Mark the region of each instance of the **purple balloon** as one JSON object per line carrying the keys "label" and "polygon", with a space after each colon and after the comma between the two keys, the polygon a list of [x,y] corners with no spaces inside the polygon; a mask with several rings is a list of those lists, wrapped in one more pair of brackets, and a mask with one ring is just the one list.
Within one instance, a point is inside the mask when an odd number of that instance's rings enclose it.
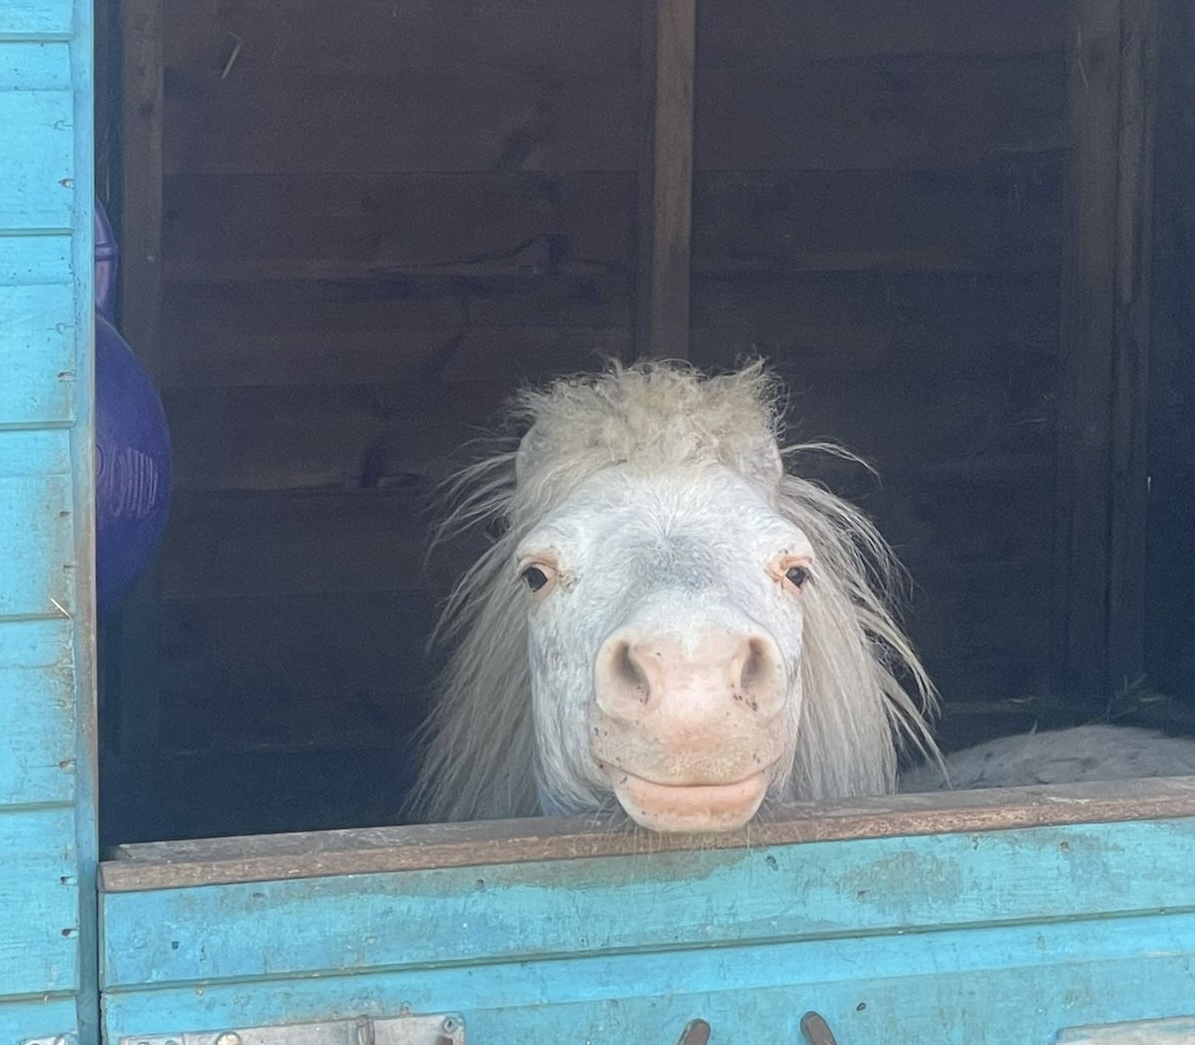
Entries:
{"label": "purple balloon", "polygon": [[96,315],[95,342],[97,598],[100,613],[109,612],[132,587],[150,563],[159,544],[168,516],[172,478],[171,444],[165,416],[158,393],[128,344],[103,316]]}

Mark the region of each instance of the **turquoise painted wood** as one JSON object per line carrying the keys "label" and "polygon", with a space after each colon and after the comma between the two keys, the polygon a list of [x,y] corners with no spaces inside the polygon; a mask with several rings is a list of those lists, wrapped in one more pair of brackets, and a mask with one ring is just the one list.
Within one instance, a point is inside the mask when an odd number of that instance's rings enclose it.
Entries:
{"label": "turquoise painted wood", "polygon": [[1047,1042],[1075,1026],[1190,1016],[1195,1008],[1195,818],[623,856],[122,892],[102,896],[104,1008],[109,1035],[154,1035],[414,1011],[463,1013],[468,1041],[497,1045],[529,1041],[673,1044],[691,1018],[707,1019],[717,1042],[800,1042],[799,1019],[810,1008],[826,1017],[842,1045]]}
{"label": "turquoise painted wood", "polygon": [[0,6],[0,276],[0,855],[0,1044],[67,1037],[87,1045],[98,1041],[95,899],[93,566],[91,373],[92,285],[92,52],[90,3],[67,0],[6,0]]}

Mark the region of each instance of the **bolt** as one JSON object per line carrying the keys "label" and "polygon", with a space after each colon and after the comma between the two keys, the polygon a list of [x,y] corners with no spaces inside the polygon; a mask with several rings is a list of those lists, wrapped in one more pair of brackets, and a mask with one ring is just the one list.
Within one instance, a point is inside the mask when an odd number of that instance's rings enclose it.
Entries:
{"label": "bolt", "polygon": [[233,1031],[220,1033],[216,1038],[215,1045],[241,1045],[241,1038],[239,1034]]}
{"label": "bolt", "polygon": [[444,1018],[441,1024],[441,1029],[445,1034],[452,1035],[459,1029],[460,1023],[456,1018],[449,1016]]}

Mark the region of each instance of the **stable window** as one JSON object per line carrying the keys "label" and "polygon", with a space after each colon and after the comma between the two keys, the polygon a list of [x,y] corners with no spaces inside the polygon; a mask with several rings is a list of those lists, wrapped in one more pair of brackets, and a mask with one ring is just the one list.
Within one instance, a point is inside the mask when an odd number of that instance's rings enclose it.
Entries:
{"label": "stable window", "polygon": [[[97,183],[121,244],[118,325],[160,390],[173,441],[173,509],[157,562],[100,627],[101,914],[105,1033],[113,1040],[186,1043],[706,1040],[980,1040],[1120,1021],[1177,1020],[1194,903],[1182,864],[1195,806],[1185,780],[849,800],[702,841],[625,831],[604,818],[396,827],[437,662],[423,653],[438,606],[487,536],[466,537],[427,556],[432,489],[466,459],[461,450],[521,383],[651,351],[716,369],[759,353],[791,381],[793,436],[838,439],[878,465],[884,484],[841,462],[815,474],[873,514],[917,582],[908,626],[945,698],[944,745],[1102,717],[1151,726],[1189,722],[1189,693],[1175,667],[1190,649],[1171,619],[1195,580],[1178,578],[1163,535],[1185,533],[1183,470],[1145,438],[1155,424],[1188,431],[1169,394],[1186,376],[1175,328],[1153,336],[1162,368],[1145,369],[1150,316],[1180,311],[1192,258],[1162,224],[1150,244],[1149,201],[1176,209],[1184,160],[1182,89],[1191,77],[1180,4],[918,4],[583,0],[97,3]],[[1149,977],[1127,975],[1149,938]],[[1168,694],[1134,683],[1149,666]]]}

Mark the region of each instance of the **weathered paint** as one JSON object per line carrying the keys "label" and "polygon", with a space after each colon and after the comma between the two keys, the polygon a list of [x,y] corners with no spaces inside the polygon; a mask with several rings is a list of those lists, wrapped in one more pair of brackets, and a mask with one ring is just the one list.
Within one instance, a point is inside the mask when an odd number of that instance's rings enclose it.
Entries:
{"label": "weathered paint", "polygon": [[91,5],[81,0],[8,0],[0,6],[0,122],[7,145],[0,154],[0,854],[0,1043],[73,1035],[85,1045],[98,1041],[95,941],[94,697],[91,347],[93,103]]}
{"label": "weathered paint", "polygon": [[843,1042],[1043,1042],[1074,1025],[1190,1014],[1195,986],[1195,880],[1189,873],[1195,820],[1174,820],[802,844],[738,850],[683,852],[118,893],[103,896],[105,1016],[111,1034],[157,1034],[363,1014],[395,1015],[404,1004],[419,1012],[461,1011],[471,1040],[498,1043],[525,1041],[676,1041],[689,1018],[707,1018],[717,1040],[796,1041],[799,1016],[809,1008],[824,1014]]}

